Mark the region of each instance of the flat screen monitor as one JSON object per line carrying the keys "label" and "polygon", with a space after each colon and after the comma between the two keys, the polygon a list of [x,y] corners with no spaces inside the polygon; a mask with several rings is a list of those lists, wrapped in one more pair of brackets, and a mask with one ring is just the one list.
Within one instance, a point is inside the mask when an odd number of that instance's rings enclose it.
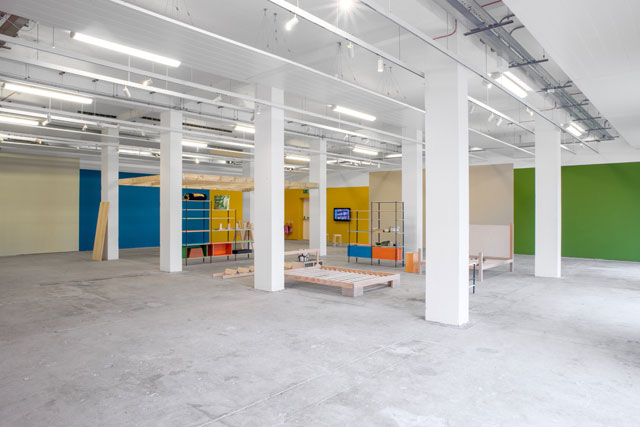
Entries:
{"label": "flat screen monitor", "polygon": [[334,221],[350,221],[350,208],[334,208]]}

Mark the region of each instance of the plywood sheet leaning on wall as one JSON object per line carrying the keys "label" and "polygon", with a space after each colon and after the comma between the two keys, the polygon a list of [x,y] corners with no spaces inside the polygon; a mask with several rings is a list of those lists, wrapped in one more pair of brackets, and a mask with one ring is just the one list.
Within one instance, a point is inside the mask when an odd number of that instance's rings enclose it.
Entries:
{"label": "plywood sheet leaning on wall", "polygon": [[102,261],[108,220],[109,202],[101,202],[100,204],[96,229],[92,259],[98,261]]}

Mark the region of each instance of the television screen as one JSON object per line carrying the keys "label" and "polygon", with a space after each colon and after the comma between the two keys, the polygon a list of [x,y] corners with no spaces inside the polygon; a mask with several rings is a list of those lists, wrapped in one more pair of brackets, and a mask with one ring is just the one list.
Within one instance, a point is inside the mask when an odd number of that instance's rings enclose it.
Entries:
{"label": "television screen", "polygon": [[334,221],[350,221],[350,208],[334,208]]}

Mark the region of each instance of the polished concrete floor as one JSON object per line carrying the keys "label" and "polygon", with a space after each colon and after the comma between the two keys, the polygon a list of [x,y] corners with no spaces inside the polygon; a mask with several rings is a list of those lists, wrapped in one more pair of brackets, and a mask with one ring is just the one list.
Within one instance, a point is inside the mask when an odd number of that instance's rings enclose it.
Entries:
{"label": "polished concrete floor", "polygon": [[[157,249],[123,250],[120,261],[93,263],[88,252],[0,258],[0,426],[480,426],[640,426],[640,263],[565,259],[562,279],[532,278],[532,257],[518,256],[515,273],[492,271],[471,297],[471,321],[466,328],[445,327],[423,321],[424,276],[404,274],[400,287],[372,289],[356,300],[341,296],[338,289],[290,282],[284,292],[268,293],[251,289],[252,278],[228,280],[214,279],[210,275],[228,265],[220,259],[211,264],[192,264],[179,274],[159,273]],[[327,263],[341,266],[346,260],[344,248],[331,248]]]}

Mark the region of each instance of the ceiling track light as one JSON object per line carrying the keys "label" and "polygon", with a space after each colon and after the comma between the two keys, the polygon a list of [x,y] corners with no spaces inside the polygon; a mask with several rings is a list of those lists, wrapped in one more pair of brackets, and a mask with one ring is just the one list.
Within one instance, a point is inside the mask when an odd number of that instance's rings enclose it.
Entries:
{"label": "ceiling track light", "polygon": [[220,94],[218,95],[214,98],[212,100],[213,103],[217,103],[221,101],[222,99],[222,95]]}
{"label": "ceiling track light", "polygon": [[49,89],[42,88],[13,83],[5,82],[3,86],[5,90],[13,91],[19,93],[24,93],[39,96],[83,104],[90,104],[94,101],[90,98],[89,98]]}
{"label": "ceiling track light", "polygon": [[122,90],[125,95],[129,98],[133,97],[132,96],[130,91],[128,87],[126,86],[124,86]]}
{"label": "ceiling track light", "polygon": [[0,123],[17,125],[24,126],[35,127],[40,125],[40,122],[37,120],[23,118],[8,116],[0,116]]}
{"label": "ceiling track light", "polygon": [[499,117],[496,123],[497,126],[501,126],[501,125],[503,122],[503,118],[501,117]]}
{"label": "ceiling track light", "polygon": [[383,73],[384,71],[384,62],[382,57],[378,57],[377,62],[377,72],[379,73]]}
{"label": "ceiling track light", "polygon": [[294,14],[292,18],[286,22],[284,27],[286,31],[290,31],[298,24],[299,20],[296,14]]}
{"label": "ceiling track light", "polygon": [[353,59],[355,56],[355,52],[353,43],[350,40],[347,45],[348,54],[350,59]]}
{"label": "ceiling track light", "polygon": [[148,86],[152,84],[153,82],[154,81],[150,78],[147,79],[142,82],[143,87],[144,86]]}
{"label": "ceiling track light", "polygon": [[492,112],[488,118],[487,121],[490,122],[493,120],[494,120],[495,116],[496,115]]}
{"label": "ceiling track light", "polygon": [[84,34],[75,32],[71,32],[70,35],[72,39],[103,48],[127,55],[132,56],[172,67],[176,67],[180,66],[181,62],[177,60],[128,46],[108,41]]}

